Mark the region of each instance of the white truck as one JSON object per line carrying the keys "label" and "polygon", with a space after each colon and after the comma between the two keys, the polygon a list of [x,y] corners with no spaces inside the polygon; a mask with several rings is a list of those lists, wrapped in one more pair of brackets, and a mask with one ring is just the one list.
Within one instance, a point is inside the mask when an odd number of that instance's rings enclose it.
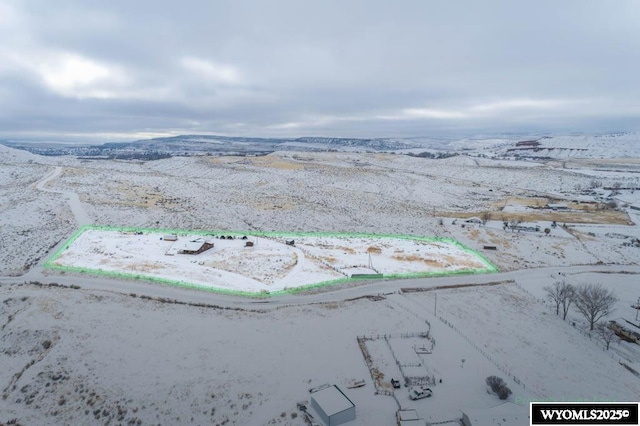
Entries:
{"label": "white truck", "polygon": [[415,400],[426,398],[432,396],[432,391],[430,388],[422,386],[414,386],[409,388],[409,395],[410,399]]}

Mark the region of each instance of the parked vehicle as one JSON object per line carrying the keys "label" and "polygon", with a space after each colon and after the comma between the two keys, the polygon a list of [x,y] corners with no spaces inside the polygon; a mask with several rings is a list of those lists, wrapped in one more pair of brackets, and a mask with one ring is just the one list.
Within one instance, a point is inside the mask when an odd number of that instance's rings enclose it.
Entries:
{"label": "parked vehicle", "polygon": [[346,386],[349,390],[350,389],[362,387],[366,384],[364,383],[366,383],[364,379],[356,380],[358,379],[354,379],[350,381],[349,381]]}
{"label": "parked vehicle", "polygon": [[426,398],[432,396],[432,391],[430,388],[422,386],[414,386],[410,388],[409,389],[409,395],[410,399],[415,400]]}

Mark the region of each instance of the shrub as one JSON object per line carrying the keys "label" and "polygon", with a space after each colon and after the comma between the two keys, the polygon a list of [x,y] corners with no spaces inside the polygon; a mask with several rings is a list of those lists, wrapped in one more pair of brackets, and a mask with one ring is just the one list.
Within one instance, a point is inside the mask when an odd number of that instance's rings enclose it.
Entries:
{"label": "shrub", "polygon": [[486,378],[486,383],[497,396],[502,400],[507,399],[512,392],[507,386],[503,379],[499,377],[495,376],[490,376]]}

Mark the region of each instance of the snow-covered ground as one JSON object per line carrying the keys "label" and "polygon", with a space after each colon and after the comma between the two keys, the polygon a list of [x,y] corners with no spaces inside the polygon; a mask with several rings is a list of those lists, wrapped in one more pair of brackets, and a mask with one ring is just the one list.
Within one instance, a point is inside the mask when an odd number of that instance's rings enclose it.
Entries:
{"label": "snow-covered ground", "polygon": [[640,139],[640,133],[636,132],[616,133],[596,135],[585,134],[581,135],[571,135],[549,136],[530,139],[537,141],[538,145],[530,146],[515,146],[507,147],[507,152],[516,153],[527,156],[546,158],[566,159],[579,158],[602,159],[617,158],[615,159],[637,158],[638,143]]}
{"label": "snow-covered ground", "polygon": [[[394,392],[402,408],[414,408],[429,422],[452,420],[466,413],[475,425],[527,425],[529,400],[638,400],[640,379],[620,363],[640,372],[640,352],[632,344],[614,341],[608,351],[597,337],[585,332],[585,320],[573,309],[565,322],[543,300],[545,287],[561,276],[571,283],[598,282],[614,290],[619,301],[609,319],[634,320],[640,247],[636,247],[640,214],[627,207],[620,211],[607,206],[605,189],[587,193],[595,178],[605,188],[620,182],[634,183],[638,172],[629,143],[623,146],[626,159],[577,159],[573,153],[569,161],[511,161],[462,155],[440,160],[388,154],[282,152],[260,157],[189,157],[146,162],[97,161],[41,157],[0,146],[0,362],[0,423],[39,424],[306,424],[295,402],[309,399],[308,389],[328,382],[344,386],[353,379],[365,379],[365,387],[345,390],[357,407],[356,425],[390,425],[398,406],[393,397],[374,393],[374,382],[356,337],[381,336],[367,341],[374,367],[383,374],[382,384],[402,373],[395,361],[405,365],[405,373],[436,377],[432,398],[411,402],[405,387]],[[85,225],[208,230],[398,234],[452,238],[479,252],[503,271],[497,274],[363,283],[322,293],[286,294],[261,301],[143,282],[42,269],[42,265],[80,226]],[[222,246],[223,240],[213,239],[223,258],[218,270],[285,286],[292,284],[278,279],[289,270],[295,249],[262,237],[253,248]],[[347,241],[356,246],[352,254],[342,240],[306,241],[296,235],[296,249],[336,267],[368,265],[370,241]],[[379,243],[371,253],[374,267],[402,267],[409,273],[418,263],[402,261],[414,247],[401,247],[406,252],[391,264],[395,249]],[[500,375],[514,393],[505,403],[486,391],[485,377]],[[272,244],[259,267],[233,254],[251,249],[256,252]],[[415,335],[428,331],[435,344],[431,354],[414,353],[423,339]],[[503,221],[522,219],[525,226],[540,226],[541,232],[505,229]],[[102,255],[76,260],[85,263],[115,260],[115,246],[109,245]],[[635,203],[638,195],[627,188],[614,196],[620,202]],[[401,288],[444,286],[455,286],[431,291],[398,293]],[[491,215],[485,225],[464,222],[465,217]],[[572,208],[560,213],[545,207],[550,203],[564,203]],[[150,235],[149,247],[166,248],[158,235]],[[28,281],[66,284],[74,287],[41,287]],[[294,283],[312,273],[300,269]],[[336,270],[317,268],[321,273],[334,274]],[[138,262],[129,268],[145,269]],[[228,282],[242,282],[238,275]]]}
{"label": "snow-covered ground", "polygon": [[[214,229],[302,232],[325,231],[448,237],[458,238],[458,228],[439,225],[439,215],[479,214],[483,211],[497,211],[512,197],[546,197],[551,202],[575,199],[577,187],[588,188],[594,177],[550,164],[497,160],[460,156],[438,160],[386,154],[320,153],[278,153],[262,157],[203,157],[173,158],[145,163],[40,157],[0,146],[5,155],[1,173],[3,198],[0,234],[0,269],[3,274],[19,274],[42,258],[48,250],[76,230],[79,222],[96,225],[190,229]],[[521,267],[524,261],[536,263],[529,251],[511,247],[508,253],[514,260],[498,265],[499,269]],[[71,193],[77,194],[87,220],[75,220],[70,215],[68,200]],[[45,191],[38,191],[34,185],[53,172],[56,166],[60,168],[60,175],[46,183]],[[560,223],[586,220],[564,212]],[[600,180],[604,186],[613,185],[618,179],[604,175]],[[629,218],[617,212],[617,223],[628,224]],[[572,258],[563,260],[570,263],[583,263],[583,259]],[[473,248],[478,248],[475,241],[461,241]],[[541,252],[549,251],[549,244],[543,244]],[[585,252],[587,262],[592,257]]]}
{"label": "snow-covered ground", "polygon": [[[473,252],[449,241],[435,241],[406,238],[335,235],[328,236],[294,235],[296,245],[287,245],[286,234],[279,238],[255,236],[249,233],[247,238],[220,239],[224,234],[206,236],[180,233],[176,241],[164,241],[162,231],[129,232],[88,228],[72,240],[48,265],[65,270],[81,270],[85,272],[154,280],[208,288],[254,293],[293,289],[351,277],[356,274],[411,275],[433,275],[453,273],[493,272],[495,268]],[[185,245],[195,241],[197,245],[209,241],[214,247],[196,255],[180,253]],[[251,242],[253,246],[247,247],[245,242]]]}
{"label": "snow-covered ground", "polygon": [[[403,379],[395,360],[404,365],[405,374],[434,376],[433,397],[411,402],[405,386],[394,392],[402,408],[414,408],[426,421],[437,422],[459,418],[462,410],[478,425],[526,425],[530,400],[618,401],[633,400],[640,394],[640,380],[620,365],[618,351],[604,351],[601,344],[553,314],[541,300],[525,289],[535,284],[506,282],[498,285],[390,295],[377,301],[365,299],[293,306],[274,309],[259,304],[240,310],[186,306],[109,292],[17,285],[2,287],[3,338],[0,342],[5,367],[0,374],[5,398],[0,401],[0,423],[17,417],[22,424],[69,423],[125,424],[129,422],[193,424],[304,424],[295,402],[309,399],[308,389],[327,383],[337,383],[357,405],[356,426],[392,424],[397,405],[392,397],[375,393],[375,384],[356,340],[357,335],[375,338],[366,342],[373,365],[388,391],[390,378]],[[491,374],[504,378],[513,393],[505,403],[486,391],[484,379]],[[411,336],[428,331],[436,343],[429,354],[414,353],[427,340]],[[363,388],[345,389],[349,381],[365,379]],[[622,275],[605,275],[605,283],[614,284]]]}

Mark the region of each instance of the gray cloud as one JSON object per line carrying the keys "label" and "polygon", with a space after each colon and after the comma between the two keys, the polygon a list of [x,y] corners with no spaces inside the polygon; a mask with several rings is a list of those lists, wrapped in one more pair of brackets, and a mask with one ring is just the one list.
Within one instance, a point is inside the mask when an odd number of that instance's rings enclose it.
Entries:
{"label": "gray cloud", "polygon": [[215,133],[255,135],[429,136],[433,134],[516,131],[601,131],[638,129],[640,118],[640,91],[635,70],[640,69],[640,29],[633,20],[640,14],[640,3],[633,1],[469,1],[365,1],[343,2],[258,1],[210,2],[61,0],[56,2],[7,0],[0,5],[0,135],[23,135],[134,137],[144,134]]}

